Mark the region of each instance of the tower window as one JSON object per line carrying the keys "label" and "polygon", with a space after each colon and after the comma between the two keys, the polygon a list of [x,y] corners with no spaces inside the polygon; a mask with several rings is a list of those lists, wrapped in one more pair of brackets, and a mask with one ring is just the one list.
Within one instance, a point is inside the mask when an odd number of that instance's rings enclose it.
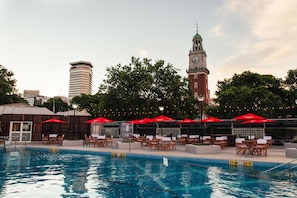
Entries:
{"label": "tower window", "polygon": [[197,89],[198,87],[198,82],[194,82],[194,89]]}

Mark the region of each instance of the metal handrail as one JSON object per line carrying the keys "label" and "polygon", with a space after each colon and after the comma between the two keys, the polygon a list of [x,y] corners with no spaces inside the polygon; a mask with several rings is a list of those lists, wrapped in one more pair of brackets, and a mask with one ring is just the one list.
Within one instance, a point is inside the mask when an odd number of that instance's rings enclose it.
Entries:
{"label": "metal handrail", "polygon": [[289,164],[295,161],[297,161],[297,157],[296,159],[290,161],[276,166],[262,172],[262,173],[266,173],[270,171],[274,170],[278,168]]}
{"label": "metal handrail", "polygon": [[[22,149],[18,147],[17,148],[16,139],[18,138],[13,139],[12,137],[13,140],[10,141],[9,138],[9,136],[0,136],[0,139],[3,139],[4,141],[4,149],[5,151],[7,146],[10,148],[12,148],[14,145],[14,149],[17,149],[18,151],[23,152],[23,149]],[[6,143],[7,140],[10,144],[11,142],[11,146],[7,145]]]}

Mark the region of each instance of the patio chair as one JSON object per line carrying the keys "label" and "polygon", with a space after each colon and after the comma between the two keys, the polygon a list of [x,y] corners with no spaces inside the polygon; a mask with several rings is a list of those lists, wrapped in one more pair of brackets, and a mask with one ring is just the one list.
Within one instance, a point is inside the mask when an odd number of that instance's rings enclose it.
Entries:
{"label": "patio chair", "polygon": [[98,147],[105,147],[106,145],[106,135],[99,135],[97,138],[97,139],[96,143]]}
{"label": "patio chair", "polygon": [[96,146],[97,142],[97,137],[95,137],[91,136],[89,139],[89,144],[92,145],[93,144],[94,148]]}
{"label": "patio chair", "polygon": [[182,136],[183,135],[178,135],[178,143],[181,145],[185,145],[187,140],[187,138]]}
{"label": "patio chair", "polygon": [[58,142],[57,141],[58,134],[49,134],[49,142],[50,144],[54,144]]}
{"label": "patio chair", "polygon": [[259,157],[260,156],[262,155],[267,156],[267,150],[268,146],[267,141],[266,139],[258,139],[256,144],[253,149],[255,155],[256,153]]}
{"label": "patio chair", "polygon": [[57,136],[57,141],[59,145],[62,145],[64,138],[64,134],[63,134],[59,136]]}
{"label": "patio chair", "polygon": [[243,142],[245,142],[245,138],[236,138],[235,141],[236,148],[236,152],[237,156],[239,154],[245,154],[248,149],[248,145]]}
{"label": "patio chair", "polygon": [[112,147],[113,145],[113,138],[107,138],[105,139],[106,141],[106,146],[108,146]]}
{"label": "patio chair", "polygon": [[202,138],[202,142],[208,144],[212,143],[211,142],[211,136],[203,136]]}
{"label": "patio chair", "polygon": [[169,144],[170,150],[176,150],[176,141],[175,140],[171,140],[170,142],[169,140]]}
{"label": "patio chair", "polygon": [[42,134],[42,143],[44,144],[48,144],[49,142],[49,136],[47,135]]}
{"label": "patio chair", "polygon": [[272,146],[272,136],[265,136],[262,138],[267,140],[267,143],[270,149]]}
{"label": "patio chair", "polygon": [[216,137],[213,143],[213,144],[218,145],[220,145],[221,149],[225,149],[223,148],[227,147],[227,141],[223,138],[225,137]]}
{"label": "patio chair", "polygon": [[149,145],[149,149],[153,150],[157,150],[159,147],[159,140],[154,138],[151,140],[150,139]]}
{"label": "patio chair", "polygon": [[170,150],[170,144],[169,144],[171,140],[166,140],[162,139],[159,143],[159,148],[162,150]]}
{"label": "patio chair", "polygon": [[187,138],[187,143],[190,144],[194,144],[198,142],[199,142],[199,135],[189,135],[188,140]]}

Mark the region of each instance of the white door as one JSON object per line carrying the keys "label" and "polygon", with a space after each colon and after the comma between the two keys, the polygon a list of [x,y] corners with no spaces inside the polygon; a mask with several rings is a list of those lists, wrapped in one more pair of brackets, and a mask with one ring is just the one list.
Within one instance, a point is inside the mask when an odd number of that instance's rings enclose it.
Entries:
{"label": "white door", "polygon": [[10,141],[27,142],[31,142],[32,132],[32,122],[28,121],[11,121],[10,124],[10,128],[9,139]]}

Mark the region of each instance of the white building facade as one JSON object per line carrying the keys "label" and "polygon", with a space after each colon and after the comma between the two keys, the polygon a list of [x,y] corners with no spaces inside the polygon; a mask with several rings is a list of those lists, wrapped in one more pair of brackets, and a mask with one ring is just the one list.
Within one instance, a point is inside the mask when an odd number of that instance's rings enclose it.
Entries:
{"label": "white building facade", "polygon": [[79,61],[75,62],[71,62],[69,83],[69,99],[71,99],[76,96],[80,96],[82,94],[92,94],[92,74],[93,76],[92,70],[93,66],[92,66],[91,62],[83,61]]}

